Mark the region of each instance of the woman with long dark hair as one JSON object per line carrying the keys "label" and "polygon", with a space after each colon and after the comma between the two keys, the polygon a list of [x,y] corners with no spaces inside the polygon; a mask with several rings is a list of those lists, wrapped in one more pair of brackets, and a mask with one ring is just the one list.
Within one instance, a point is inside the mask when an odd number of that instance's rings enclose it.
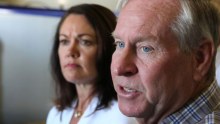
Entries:
{"label": "woman with long dark hair", "polygon": [[111,57],[114,50],[114,40],[111,34],[116,26],[116,17],[110,10],[102,6],[94,4],[81,4],[70,8],[59,22],[55,36],[55,40],[51,57],[51,67],[53,76],[55,80],[56,92],[55,106],[50,111],[47,120],[47,124],[58,124],[62,123],[69,124],[120,124],[134,124],[134,120],[123,115],[118,109],[116,92],[114,90],[111,77],[110,70]]}

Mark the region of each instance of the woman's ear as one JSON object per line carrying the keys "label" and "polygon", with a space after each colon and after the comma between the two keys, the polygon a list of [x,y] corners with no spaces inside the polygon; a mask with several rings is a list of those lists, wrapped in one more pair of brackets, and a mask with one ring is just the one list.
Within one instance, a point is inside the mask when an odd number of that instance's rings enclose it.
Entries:
{"label": "woman's ear", "polygon": [[194,75],[194,80],[198,81],[202,80],[202,79],[207,73],[210,68],[214,56],[214,52],[215,50],[213,41],[211,40],[204,39],[199,46],[195,51],[195,61],[196,63]]}

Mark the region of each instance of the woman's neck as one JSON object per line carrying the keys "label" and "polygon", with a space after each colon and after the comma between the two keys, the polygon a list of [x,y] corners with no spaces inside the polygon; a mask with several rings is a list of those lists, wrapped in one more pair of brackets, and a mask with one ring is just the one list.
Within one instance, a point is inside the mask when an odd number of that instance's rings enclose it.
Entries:
{"label": "woman's neck", "polygon": [[76,85],[77,93],[78,101],[76,106],[76,110],[80,110],[84,111],[87,107],[92,99],[94,95],[94,86],[91,84],[78,84]]}

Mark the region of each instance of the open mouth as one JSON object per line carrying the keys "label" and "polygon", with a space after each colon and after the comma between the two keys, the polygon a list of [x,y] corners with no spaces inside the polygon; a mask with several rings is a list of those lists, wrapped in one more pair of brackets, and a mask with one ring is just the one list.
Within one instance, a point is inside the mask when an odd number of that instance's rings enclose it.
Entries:
{"label": "open mouth", "polygon": [[119,86],[118,89],[118,95],[122,98],[130,99],[134,99],[138,97],[140,94],[141,96],[141,92],[136,89],[129,87],[123,86]]}
{"label": "open mouth", "polygon": [[131,88],[125,87],[121,87],[125,92],[130,93],[134,93],[138,91],[136,90]]}

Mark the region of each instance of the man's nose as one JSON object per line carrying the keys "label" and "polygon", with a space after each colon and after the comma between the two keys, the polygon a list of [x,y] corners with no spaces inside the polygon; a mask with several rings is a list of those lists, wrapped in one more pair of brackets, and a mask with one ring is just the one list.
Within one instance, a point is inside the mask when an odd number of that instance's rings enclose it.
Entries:
{"label": "man's nose", "polygon": [[134,54],[131,50],[127,49],[125,49],[123,50],[118,53],[114,53],[112,59],[112,70],[115,75],[122,76],[131,76],[137,73],[138,71],[137,67],[135,63],[135,57],[136,59],[135,52]]}

